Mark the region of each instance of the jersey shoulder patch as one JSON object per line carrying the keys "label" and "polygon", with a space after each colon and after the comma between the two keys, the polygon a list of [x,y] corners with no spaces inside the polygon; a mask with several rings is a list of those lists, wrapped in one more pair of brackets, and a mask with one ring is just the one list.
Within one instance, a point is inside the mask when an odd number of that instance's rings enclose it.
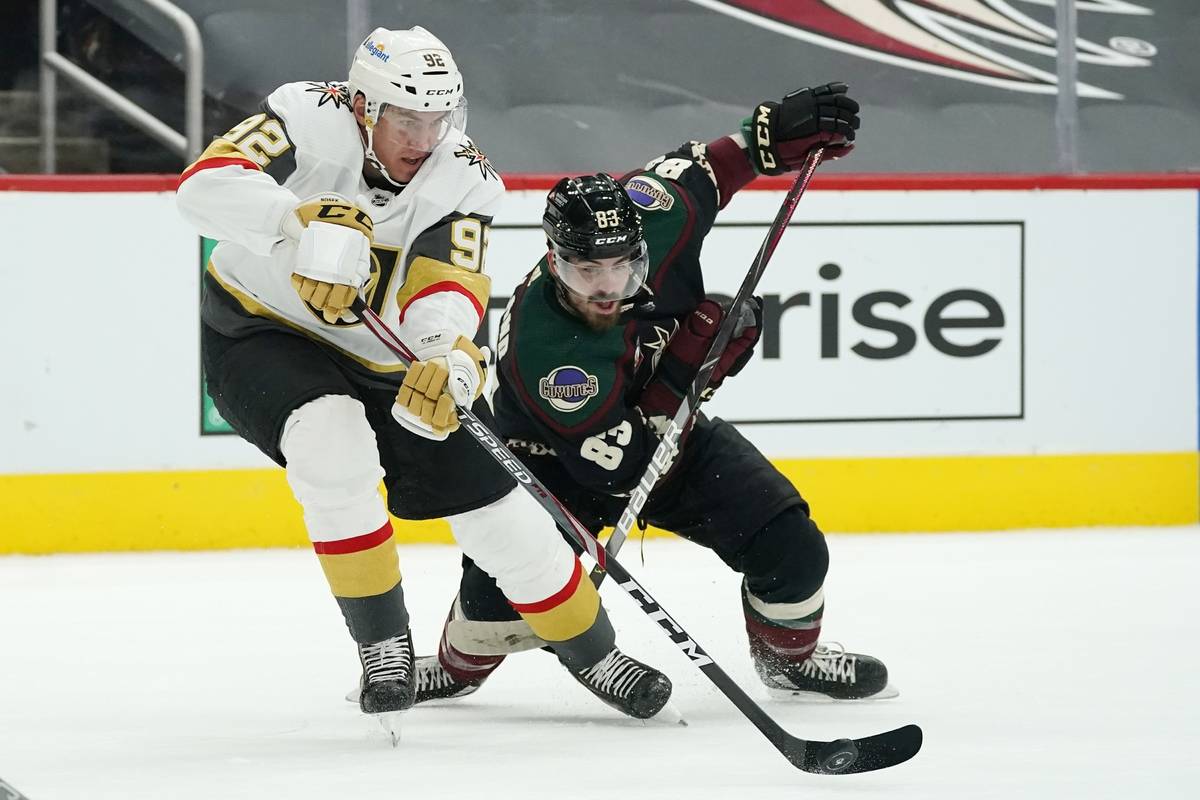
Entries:
{"label": "jersey shoulder patch", "polygon": [[419,227],[423,229],[450,213],[473,214],[494,217],[505,190],[503,181],[484,153],[464,134],[453,134],[439,144],[405,191],[410,194],[414,208],[419,210]]}
{"label": "jersey shoulder patch", "polygon": [[639,208],[644,228],[644,235],[650,255],[650,264],[648,282],[653,284],[660,267],[674,253],[682,238],[690,237],[695,227],[696,203],[685,189],[672,180],[667,180],[648,170],[628,176],[624,182],[627,193]]}
{"label": "jersey shoulder patch", "polygon": [[[344,107],[352,109],[352,101],[347,83],[343,82],[315,81],[305,81],[295,85],[302,87],[303,95],[312,95],[306,99],[314,102],[318,108],[331,105],[335,111]],[[304,98],[300,98],[302,103]]]}
{"label": "jersey shoulder patch", "polygon": [[355,173],[361,168],[362,148],[347,86],[341,82],[319,81],[300,81],[282,85],[269,95],[262,109],[281,121],[293,146],[313,157],[354,168]]}
{"label": "jersey shoulder patch", "polygon": [[500,176],[487,157],[470,138],[464,135],[453,146],[453,154],[455,158],[464,160],[468,169],[477,168],[480,176],[485,182],[490,180],[501,181]]}
{"label": "jersey shoulder patch", "polygon": [[644,211],[670,211],[676,203],[676,194],[669,184],[659,180],[651,175],[643,173],[635,175],[625,183],[625,189],[630,198],[636,206]]}
{"label": "jersey shoulder patch", "polygon": [[343,82],[319,81],[299,81],[284,84],[275,89],[267,98],[267,104],[279,114],[287,117],[289,121],[293,118],[299,119],[329,114],[353,115],[352,105],[347,84]]}

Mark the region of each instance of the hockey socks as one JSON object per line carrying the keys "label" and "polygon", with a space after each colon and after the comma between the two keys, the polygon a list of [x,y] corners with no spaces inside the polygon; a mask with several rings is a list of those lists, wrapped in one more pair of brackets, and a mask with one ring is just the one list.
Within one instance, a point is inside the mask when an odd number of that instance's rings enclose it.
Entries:
{"label": "hockey socks", "polygon": [[764,603],[743,588],[743,604],[751,653],[757,673],[770,692],[776,695],[817,695],[829,698],[850,700],[871,697],[895,696],[896,692],[887,688],[888,674],[885,664],[871,656],[847,652],[838,643],[818,644],[823,610],[823,595],[820,589],[809,598],[798,603],[778,604]]}

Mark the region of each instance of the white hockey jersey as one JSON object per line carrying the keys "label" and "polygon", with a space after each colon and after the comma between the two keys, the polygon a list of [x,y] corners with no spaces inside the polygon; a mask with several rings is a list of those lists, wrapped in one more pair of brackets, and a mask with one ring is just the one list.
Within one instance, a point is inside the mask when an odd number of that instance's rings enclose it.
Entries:
{"label": "white hockey jersey", "polygon": [[371,274],[364,299],[421,359],[446,353],[458,335],[473,336],[482,320],[490,291],[490,280],[483,271],[489,225],[504,191],[504,184],[487,159],[464,133],[454,130],[436,147],[411,182],[399,193],[369,186],[363,175],[364,151],[345,83],[301,82],[282,85],[268,97],[260,113],[249,118],[212,143],[181,177],[177,197],[179,212],[205,236],[219,240],[207,267],[206,291],[217,298],[204,304],[203,319],[225,335],[236,335],[221,305],[247,320],[249,328],[278,323],[326,343],[374,374],[401,372],[399,360],[357,320],[329,324],[297,295],[290,282],[298,244],[280,231],[283,220],[300,202],[322,193],[337,192],[370,214],[374,229]]}

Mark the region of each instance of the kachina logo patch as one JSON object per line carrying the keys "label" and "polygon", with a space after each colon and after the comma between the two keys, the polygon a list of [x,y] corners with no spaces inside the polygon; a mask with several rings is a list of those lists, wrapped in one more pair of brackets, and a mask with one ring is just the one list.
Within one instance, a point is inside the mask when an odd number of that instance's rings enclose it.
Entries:
{"label": "kachina logo patch", "polygon": [[539,379],[538,394],[555,409],[564,412],[572,412],[581,408],[593,397],[599,395],[598,379],[575,366],[566,365],[554,369],[545,377]]}
{"label": "kachina logo patch", "polygon": [[[1021,92],[1057,94],[1056,55],[1060,46],[1052,17],[1048,24],[1022,9],[1042,5],[1040,18],[1047,19],[1046,7],[1054,8],[1053,0],[821,0],[689,0],[694,3],[776,33],[830,49],[928,73]],[[1078,36],[1073,44],[1080,64],[1133,68],[1152,66],[1157,46],[1134,36],[1114,36],[1105,45]],[[1096,14],[1116,15],[1130,20],[1155,14],[1152,8],[1127,0],[1079,0],[1079,27],[1085,34]],[[1079,97],[1119,100],[1124,96],[1099,86],[1078,82]]]}
{"label": "kachina logo patch", "polygon": [[637,206],[646,210],[670,210],[674,202],[674,197],[657,181],[646,176],[636,176],[625,185],[626,192]]}

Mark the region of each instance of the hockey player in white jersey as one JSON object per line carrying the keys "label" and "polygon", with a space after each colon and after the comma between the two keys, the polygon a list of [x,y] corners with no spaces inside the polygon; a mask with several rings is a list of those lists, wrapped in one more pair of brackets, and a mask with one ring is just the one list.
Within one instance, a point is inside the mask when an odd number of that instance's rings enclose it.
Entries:
{"label": "hockey player in white jersey", "polygon": [[[510,602],[580,682],[611,705],[638,717],[654,716],[669,699],[671,684],[663,674],[622,654],[598,595],[551,519],[459,426],[453,404],[465,403],[490,426],[491,412],[482,394],[488,360],[472,342],[488,302],[490,282],[484,271],[488,228],[505,188],[496,170],[467,135],[463,79],[445,44],[419,26],[407,31],[374,30],[355,52],[348,82],[296,82],[275,89],[257,113],[214,141],[181,176],[177,200],[180,211],[203,235],[219,240],[205,274],[201,355],[215,406],[238,433],[284,467],[323,570],[359,651],[362,668],[360,704],[365,713],[390,715],[411,707],[417,688],[409,626],[389,511],[400,519],[446,518],[465,555],[496,580]],[[418,357],[407,371],[349,310],[356,294],[390,324]],[[612,671],[623,675],[619,697],[612,689]],[[381,478],[387,489],[387,506],[377,489]]]}

